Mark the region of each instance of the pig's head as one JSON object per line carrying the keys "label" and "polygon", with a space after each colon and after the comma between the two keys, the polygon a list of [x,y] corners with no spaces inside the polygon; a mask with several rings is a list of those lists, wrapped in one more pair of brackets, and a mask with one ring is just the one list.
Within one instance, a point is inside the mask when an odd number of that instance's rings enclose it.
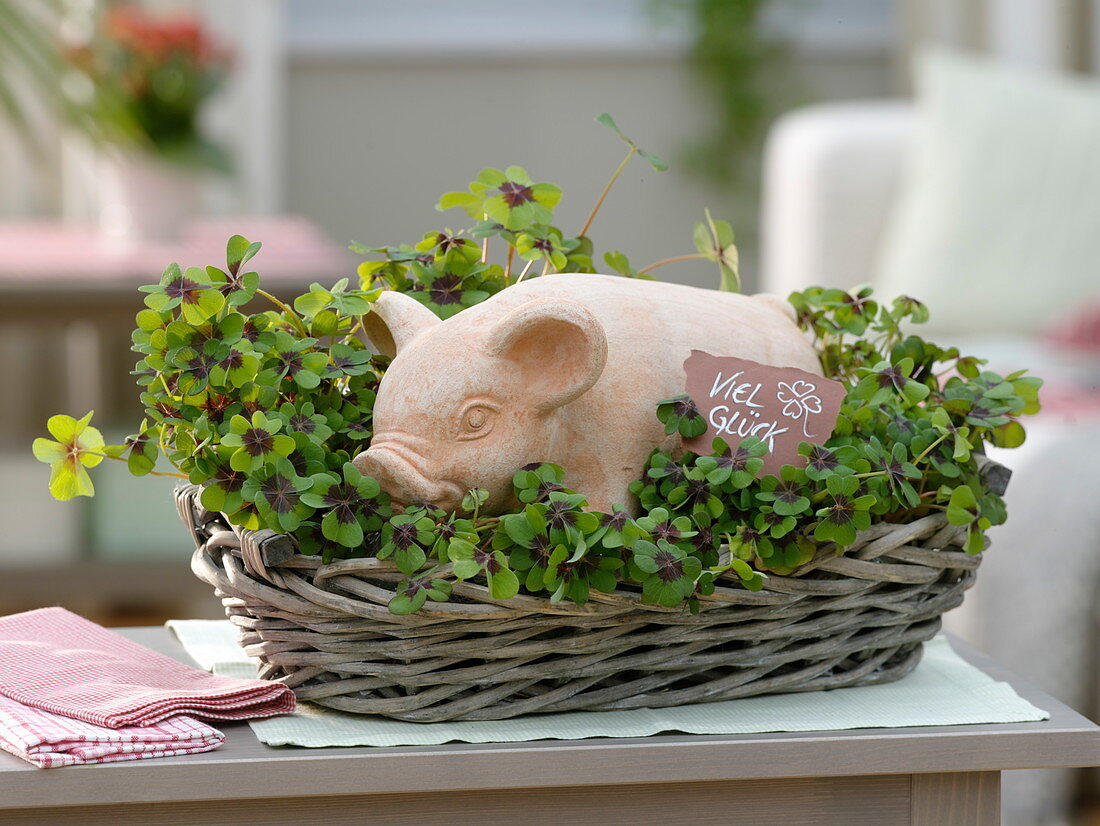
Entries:
{"label": "pig's head", "polygon": [[375,348],[394,359],[380,383],[374,409],[374,434],[369,448],[354,459],[357,468],[376,479],[398,504],[429,502],[449,511],[457,509],[465,492],[476,487],[490,491],[485,513],[501,512],[513,502],[512,475],[525,464],[548,460],[559,410],[589,390],[602,374],[607,356],[606,334],[597,319],[580,303],[554,298],[534,300],[509,309],[491,300],[442,322],[421,303],[401,293],[385,292],[364,319],[364,326]]}

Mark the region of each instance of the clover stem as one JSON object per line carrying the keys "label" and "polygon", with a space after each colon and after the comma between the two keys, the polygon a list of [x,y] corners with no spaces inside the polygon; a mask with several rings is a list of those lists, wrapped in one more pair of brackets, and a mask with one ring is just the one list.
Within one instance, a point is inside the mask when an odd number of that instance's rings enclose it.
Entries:
{"label": "clover stem", "polygon": [[504,273],[504,278],[506,282],[510,276],[515,252],[515,248],[509,244],[508,249]]}
{"label": "clover stem", "polygon": [[913,460],[913,464],[917,464],[922,460],[935,448],[947,438],[948,434],[943,434],[923,451]]}
{"label": "clover stem", "polygon": [[531,269],[535,263],[536,259],[531,259],[533,260],[528,261],[522,270],[517,278],[515,283],[520,283]]}
{"label": "clover stem", "polygon": [[179,479],[190,480],[187,475],[180,473],[150,471],[145,475],[150,475],[162,477],[181,478]]}
{"label": "clover stem", "polygon": [[638,271],[637,275],[642,275],[660,267],[673,263],[695,259],[700,259],[708,257],[701,253],[695,253],[693,254],[687,254],[673,257],[656,262]]}
{"label": "clover stem", "polygon": [[547,258],[545,261],[542,271],[539,276],[544,276],[548,274],[551,266],[551,259]]}
{"label": "clover stem", "polygon": [[294,324],[303,337],[309,338],[309,333],[302,320],[294,310],[271,294],[261,289],[257,289],[256,294],[260,295],[267,299],[277,306]]}
{"label": "clover stem", "polygon": [[355,339],[357,331],[361,331],[365,335],[367,335],[362,323],[362,316],[360,316],[344,338],[342,343],[347,343]]}
{"label": "clover stem", "polygon": [[183,469],[168,455],[168,449],[165,444],[166,440],[166,432],[168,428],[167,424],[162,423],[160,430],[160,436],[158,442],[158,447],[162,456],[175,468],[182,473],[184,473]]}
{"label": "clover stem", "polygon": [[630,150],[614,172],[598,198],[588,217],[578,235],[578,237],[582,237],[586,235],[605,199],[614,184],[634,155],[638,151],[636,147],[631,146]]}
{"label": "clover stem", "polygon": [[[839,355],[842,351],[842,344],[844,336],[843,331],[837,334],[834,342],[835,348],[834,352],[836,352],[839,361]],[[833,372],[836,373],[841,372],[839,363],[833,366]]]}
{"label": "clover stem", "polygon": [[[145,475],[149,475],[165,477],[179,478],[189,480],[188,476],[182,473],[161,472],[155,471],[148,471]],[[120,456],[114,456],[94,451],[87,450],[83,450],[82,453],[98,456],[118,461],[126,462],[127,460]]]}

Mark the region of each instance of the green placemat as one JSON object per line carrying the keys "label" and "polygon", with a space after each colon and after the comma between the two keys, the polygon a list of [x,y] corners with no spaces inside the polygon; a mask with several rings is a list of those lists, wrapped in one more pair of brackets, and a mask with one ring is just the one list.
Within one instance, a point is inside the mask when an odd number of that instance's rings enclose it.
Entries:
{"label": "green placemat", "polygon": [[[765,696],[675,708],[534,715],[508,720],[467,723],[409,723],[370,716],[341,713],[303,703],[299,713],[249,723],[259,739],[270,746],[291,745],[312,747],[432,745],[455,741],[474,743],[610,737],[638,737],[671,731],[699,734],[733,734],[1038,721],[1050,715],[1023,699],[1006,683],[996,681],[958,656],[944,637],[938,637],[926,644],[923,659],[910,675],[892,684],[793,694]],[[174,620],[167,624],[191,656],[206,670],[231,676],[255,676],[254,662],[236,645],[237,630],[227,621]]]}

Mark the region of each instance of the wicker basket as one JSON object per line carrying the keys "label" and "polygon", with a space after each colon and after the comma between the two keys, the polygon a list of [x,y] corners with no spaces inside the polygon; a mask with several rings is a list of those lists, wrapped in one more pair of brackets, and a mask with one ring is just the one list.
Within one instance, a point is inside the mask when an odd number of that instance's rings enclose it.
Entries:
{"label": "wicker basket", "polygon": [[736,580],[721,582],[697,613],[642,604],[638,594],[624,591],[606,595],[594,592],[588,605],[552,604],[545,598],[522,595],[506,601],[493,600],[485,587],[469,582],[455,583],[452,603],[428,603],[416,615],[396,616],[386,608],[402,576],[390,561],[357,558],[323,565],[318,557],[298,555],[288,536],[230,528],[221,515],[200,508],[197,487],[177,489],[177,506],[196,543],[192,571],[215,588],[230,620],[242,630],[242,647],[261,662],[260,676],[290,685],[299,698],[337,709],[419,722],[500,719],[528,713],[674,706],[781,692],[807,691],[890,682],[910,672],[921,657],[921,644],[938,632],[941,613],[960,604],[981,559],[961,551],[962,533],[939,513],[905,524],[875,524],[841,557],[828,545],[795,576],[769,576],[760,592],[745,591]]}

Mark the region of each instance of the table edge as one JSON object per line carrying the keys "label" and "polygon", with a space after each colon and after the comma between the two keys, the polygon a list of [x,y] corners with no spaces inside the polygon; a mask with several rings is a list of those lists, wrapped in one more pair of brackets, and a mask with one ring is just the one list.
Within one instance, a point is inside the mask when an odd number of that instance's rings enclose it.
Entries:
{"label": "table edge", "polygon": [[510,744],[448,744],[440,746],[323,748],[271,747],[260,745],[246,724],[226,725],[227,743],[220,751],[197,755],[43,771],[21,763],[0,771],[4,779],[0,810],[36,806],[103,805],[135,802],[440,792],[468,789],[486,790],[688,781],[709,781],[893,774],[913,774],[1100,765],[1100,727],[954,638],[952,643],[962,656],[997,679],[1006,680],[1022,697],[1051,713],[1051,719],[1043,722],[733,735],[661,735],[639,738],[539,741]]}

